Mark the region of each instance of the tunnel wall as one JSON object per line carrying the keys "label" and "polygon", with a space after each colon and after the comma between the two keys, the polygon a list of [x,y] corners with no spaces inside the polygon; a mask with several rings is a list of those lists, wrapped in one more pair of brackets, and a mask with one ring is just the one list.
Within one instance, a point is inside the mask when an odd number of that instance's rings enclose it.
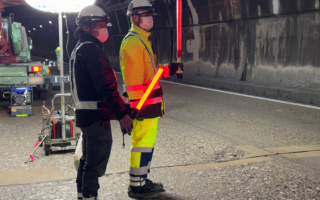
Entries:
{"label": "tunnel wall", "polygon": [[[320,46],[320,17],[319,0],[210,0],[183,0],[183,44],[185,71],[185,76],[191,76],[210,78],[225,78],[235,80],[307,88],[319,88],[320,62],[319,50]],[[175,32],[175,1],[155,1],[155,6],[159,12],[155,20],[153,40],[159,60],[164,63],[175,60],[176,37]],[[127,0],[108,10],[115,26],[112,39],[108,40],[106,47],[119,50],[119,45],[129,26],[129,22],[125,15]],[[119,70],[118,52],[107,51],[114,66]],[[105,4],[106,8],[114,3],[112,1]]]}
{"label": "tunnel wall", "polygon": [[[320,85],[320,50],[320,23],[319,0],[183,0],[183,45],[185,69],[185,81],[194,84],[222,79],[240,83],[248,83],[291,87],[303,89],[318,89]],[[23,12],[16,14],[16,21],[20,21],[31,31],[29,35],[34,41],[33,55],[50,58],[55,58],[54,50],[58,45],[58,36],[57,15],[44,13],[26,7]],[[156,0],[154,4],[158,14],[155,18],[152,40],[160,63],[169,63],[175,60],[176,37],[175,32],[176,7],[175,0]],[[130,23],[125,14],[129,0],[104,0],[97,4],[107,10],[112,20],[113,26],[110,30],[110,37],[104,46],[106,52],[114,68],[119,72],[119,51],[121,42],[130,27]],[[76,28],[74,21],[76,14],[67,14],[70,36],[68,52],[71,52],[76,42],[73,33]],[[40,24],[47,24],[42,29],[34,31],[31,28]],[[49,20],[53,21],[52,25],[48,25]],[[64,60],[68,60],[66,54]]]}

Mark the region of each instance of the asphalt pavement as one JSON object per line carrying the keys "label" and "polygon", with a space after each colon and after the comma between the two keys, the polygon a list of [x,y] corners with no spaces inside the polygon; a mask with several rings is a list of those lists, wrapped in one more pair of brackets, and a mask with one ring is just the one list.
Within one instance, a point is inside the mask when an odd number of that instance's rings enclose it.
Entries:
{"label": "asphalt pavement", "polygon": [[[166,82],[162,82],[166,107],[166,116],[160,119],[157,139],[150,178],[165,185],[166,192],[161,194],[158,200],[190,200],[197,199],[201,200],[224,199],[320,199],[320,133],[320,111],[313,109],[228,94]],[[59,199],[63,200],[76,199],[75,168],[73,164],[73,152],[54,153],[46,157],[42,148],[35,153],[35,161],[25,164],[26,159],[33,150],[33,146],[36,142],[38,133],[42,130],[41,113],[42,101],[36,101],[33,110],[35,115],[27,118],[12,118],[8,116],[7,102],[0,102],[0,143],[0,154],[3,162],[0,162],[0,199],[6,200],[45,199]],[[127,145],[126,149],[122,149],[122,136],[118,122],[112,121],[113,147],[106,175],[100,178],[99,198],[103,200],[124,200],[129,199],[127,195],[130,148],[130,137],[126,136],[125,141]],[[50,109],[50,100],[57,91],[50,90],[46,104]],[[122,92],[122,78],[118,75],[119,91]]]}

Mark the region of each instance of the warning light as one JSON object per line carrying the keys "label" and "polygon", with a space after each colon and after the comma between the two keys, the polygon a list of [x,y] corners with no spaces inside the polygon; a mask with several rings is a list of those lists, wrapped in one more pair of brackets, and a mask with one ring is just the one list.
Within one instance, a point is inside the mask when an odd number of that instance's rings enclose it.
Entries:
{"label": "warning light", "polygon": [[150,84],[147,90],[141,99],[137,107],[136,108],[137,110],[141,110],[142,107],[152,91],[156,84],[158,82],[164,71],[164,68],[160,67],[154,78]]}
{"label": "warning light", "polygon": [[44,69],[40,66],[32,66],[31,68],[31,72],[36,73],[44,71],[42,70]]}

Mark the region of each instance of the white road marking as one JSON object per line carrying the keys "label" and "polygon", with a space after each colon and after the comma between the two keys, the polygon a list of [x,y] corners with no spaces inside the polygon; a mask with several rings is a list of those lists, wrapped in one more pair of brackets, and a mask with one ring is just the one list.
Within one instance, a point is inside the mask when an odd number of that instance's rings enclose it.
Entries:
{"label": "white road marking", "polygon": [[316,106],[309,105],[297,103],[280,100],[273,99],[261,97],[250,95],[243,94],[239,93],[226,91],[209,88],[197,86],[185,84],[168,81],[160,80],[163,82],[189,87],[195,88],[198,89],[206,90],[216,92],[233,95],[244,97],[252,98],[262,100],[274,102],[279,103],[296,106],[307,108],[315,109],[320,110],[320,107]]}

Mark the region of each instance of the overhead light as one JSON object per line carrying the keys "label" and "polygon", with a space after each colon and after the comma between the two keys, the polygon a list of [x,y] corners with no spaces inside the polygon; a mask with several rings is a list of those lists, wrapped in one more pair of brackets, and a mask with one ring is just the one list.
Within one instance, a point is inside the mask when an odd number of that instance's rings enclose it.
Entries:
{"label": "overhead light", "polygon": [[33,28],[34,31],[37,29]]}
{"label": "overhead light", "polygon": [[40,28],[42,28],[42,25],[40,25]]}
{"label": "overhead light", "polygon": [[33,7],[39,10],[49,12],[58,12],[56,13],[65,12],[78,12],[82,10],[85,7],[89,5],[91,5],[96,1],[94,0],[53,0],[55,1],[49,0],[26,0],[27,3]]}
{"label": "overhead light", "polygon": [[52,21],[49,21],[49,24],[52,24]]}
{"label": "overhead light", "polygon": [[28,30],[29,33],[32,31]]}

